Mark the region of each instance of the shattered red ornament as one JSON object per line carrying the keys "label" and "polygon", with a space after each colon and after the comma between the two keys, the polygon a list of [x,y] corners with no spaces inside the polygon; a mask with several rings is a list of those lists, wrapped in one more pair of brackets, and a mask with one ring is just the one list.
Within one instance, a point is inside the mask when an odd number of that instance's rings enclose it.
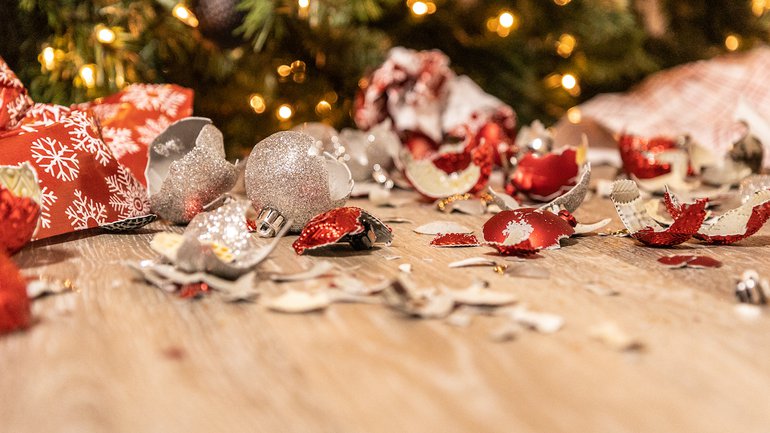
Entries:
{"label": "shattered red ornament", "polygon": [[392,230],[377,218],[364,210],[356,207],[340,207],[316,216],[307,223],[297,239],[292,245],[298,255],[304,254],[307,250],[311,250],[344,241],[349,242],[354,249],[367,249],[372,247],[374,243],[381,242],[389,245],[392,240]]}
{"label": "shattered red ornament", "polygon": [[666,247],[677,245],[682,243],[693,237],[701,227],[707,215],[706,210],[707,200],[698,200],[694,203],[681,205],[676,216],[672,215],[674,222],[669,226],[663,226],[650,217],[643,203],[637,184],[631,180],[620,180],[613,183],[610,197],[622,222],[628,230],[632,237],[649,246]]}
{"label": "shattered red ornament", "polygon": [[[770,218],[770,190],[761,190],[754,193],[748,201],[736,208],[732,209],[717,217],[706,221],[694,235],[695,238],[710,244],[726,245],[734,243],[751,236],[759,231]],[[680,203],[678,199],[668,191],[665,192],[664,201],[666,208],[671,216],[675,218],[683,212],[685,204]],[[707,201],[705,198],[699,201]]]}
{"label": "shattered red ornament", "polygon": [[697,268],[717,268],[722,266],[722,262],[708,256],[686,255],[671,255],[658,258],[658,262],[672,268],[682,268],[686,267]]}
{"label": "shattered red ornament", "polygon": [[521,255],[532,254],[544,249],[558,248],[561,239],[567,238],[574,233],[574,229],[567,221],[550,211],[531,208],[521,208],[513,210],[505,210],[495,215],[486,222],[483,227],[483,236],[485,243],[494,247],[503,255]]}
{"label": "shattered red ornament", "polygon": [[439,233],[430,243],[430,245],[436,247],[472,247],[479,246],[480,244],[477,238],[473,234],[457,233]]}
{"label": "shattered red ornament", "polygon": [[404,174],[415,189],[424,196],[430,199],[436,199],[459,194],[476,193],[486,188],[494,163],[494,155],[492,146],[484,141],[480,141],[475,137],[468,133],[461,151],[454,151],[437,153],[428,159],[414,159],[408,154],[404,156],[405,162]]}
{"label": "shattered red ornament", "polygon": [[0,334],[9,332],[20,329],[27,328],[31,322],[30,302],[27,293],[27,284],[14,263],[7,255],[0,253]]}
{"label": "shattered red ornament", "polygon": [[654,156],[664,152],[678,149],[679,147],[676,140],[666,137],[656,137],[648,139],[635,135],[625,134],[618,139],[618,144],[624,171],[628,174],[640,179],[648,179],[667,174],[671,171],[671,167],[669,163],[665,162],[659,162]]}
{"label": "shattered red ornament", "polygon": [[579,147],[566,146],[558,150],[542,155],[534,153],[528,153],[521,157],[510,177],[509,182],[506,186],[506,192],[511,195],[520,193],[534,200],[544,202],[552,200],[570,190],[577,183],[579,171],[585,160],[586,149],[584,144]]}
{"label": "shattered red ornament", "polygon": [[40,207],[36,201],[29,197],[19,197],[15,195],[8,189],[0,184],[0,253],[9,254],[13,254],[26,245],[31,239],[36,229],[40,212]]}

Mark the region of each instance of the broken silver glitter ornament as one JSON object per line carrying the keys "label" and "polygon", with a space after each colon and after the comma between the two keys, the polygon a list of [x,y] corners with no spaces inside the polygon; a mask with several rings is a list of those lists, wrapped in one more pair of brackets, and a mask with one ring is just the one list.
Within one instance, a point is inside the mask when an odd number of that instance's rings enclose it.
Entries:
{"label": "broken silver glitter ornament", "polygon": [[390,170],[393,166],[393,162],[401,147],[401,141],[396,133],[391,129],[391,121],[387,120],[367,131],[363,131],[347,128],[340,132],[339,139],[344,149],[343,160],[350,168],[353,178],[356,182],[363,181],[371,181],[376,170]]}
{"label": "broken silver glitter ornament", "polygon": [[292,220],[290,231],[300,231],[313,216],[344,205],[353,188],[353,182],[350,171],[346,165],[327,153],[322,153],[312,137],[306,134],[294,131],[283,131],[274,134],[259,142],[253,149],[248,159],[245,177],[247,195],[259,215],[256,221],[257,231],[261,237],[273,237],[288,220]]}
{"label": "broken silver glitter ornament", "polygon": [[188,117],[172,124],[150,144],[148,165],[145,172],[152,211],[165,219],[175,223],[188,223],[199,213],[203,211],[204,206],[232,188],[235,184],[237,173],[234,165],[226,161],[222,134],[212,123],[210,119],[195,117]]}

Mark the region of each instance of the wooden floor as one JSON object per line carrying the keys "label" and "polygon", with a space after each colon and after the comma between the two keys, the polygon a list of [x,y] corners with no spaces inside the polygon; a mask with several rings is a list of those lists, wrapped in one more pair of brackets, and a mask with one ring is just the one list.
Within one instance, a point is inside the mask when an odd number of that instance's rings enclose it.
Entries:
{"label": "wooden floor", "polygon": [[[148,244],[154,232],[168,228],[158,222],[138,234],[88,233],[35,243],[14,258],[27,273],[74,280],[77,293],[42,298],[33,305],[38,322],[28,331],[0,337],[0,432],[453,432],[770,432],[770,320],[766,315],[748,322],[735,313],[734,278],[750,267],[770,278],[770,229],[736,246],[702,248],[688,243],[675,250],[707,254],[725,262],[720,270],[665,269],[655,259],[672,251],[643,247],[628,238],[590,236],[528,262],[550,270],[550,280],[534,280],[500,276],[488,268],[448,269],[449,261],[493,253],[489,248],[435,249],[428,246],[431,237],[412,233],[413,224],[394,224],[394,245],[360,253],[339,249],[307,258],[362,268],[376,274],[395,276],[401,263],[412,263],[414,278],[424,286],[438,281],[459,289],[478,277],[489,281],[493,289],[513,292],[532,309],[563,315],[566,326],[553,335],[524,332],[514,341],[500,343],[489,337],[503,319],[479,316],[467,329],[438,321],[409,319],[380,305],[336,304],[323,313],[292,315],[269,312],[261,304],[227,304],[213,297],[195,301],[180,299],[136,281],[121,261],[155,257]],[[370,209],[380,217],[403,216],[419,224],[445,218],[479,229],[485,217],[441,214],[428,205],[416,204],[405,207]],[[645,344],[641,352],[620,352],[592,338],[590,328],[610,320]],[[303,264],[289,247],[294,237],[285,238],[263,270],[299,270]],[[608,199],[593,198],[576,213],[584,223],[613,215],[612,229],[621,227]],[[601,296],[587,287],[616,289],[618,296]],[[288,286],[262,283],[265,294],[276,293]],[[385,260],[394,254],[403,259]]]}

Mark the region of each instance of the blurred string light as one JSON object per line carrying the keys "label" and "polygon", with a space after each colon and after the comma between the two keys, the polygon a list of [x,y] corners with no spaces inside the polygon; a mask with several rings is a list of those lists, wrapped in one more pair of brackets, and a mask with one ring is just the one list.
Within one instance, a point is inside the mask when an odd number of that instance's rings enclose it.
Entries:
{"label": "blurred string light", "polygon": [[298,6],[298,14],[300,18],[306,18],[309,16],[309,12],[310,0],[298,0],[297,4]]}
{"label": "blurred string light", "polygon": [[264,113],[266,109],[266,102],[263,96],[256,93],[249,96],[249,104],[252,108],[255,113],[260,114]]}
{"label": "blurred string light", "polygon": [[38,58],[43,68],[48,71],[52,71],[56,65],[56,54],[55,50],[51,47],[45,47],[40,54]]}
{"label": "blurred string light", "polygon": [[316,104],[315,111],[319,116],[326,116],[330,113],[332,108],[331,104],[327,101],[323,99]]}
{"label": "blurred string light", "polygon": [[764,0],[752,0],[751,5],[751,10],[755,16],[759,17],[765,14],[770,8],[770,1]]}
{"label": "blurred string light", "polygon": [[98,41],[103,44],[108,45],[112,44],[116,39],[116,33],[111,29],[107,27],[102,24],[98,24],[94,29],[95,34]]}
{"label": "blurred string light", "polygon": [[79,70],[78,74],[84,86],[90,89],[91,88],[95,87],[96,81],[96,65],[92,64],[87,64],[82,66]]}
{"label": "blurred string light", "polygon": [[511,31],[516,30],[520,24],[518,16],[513,11],[503,10],[498,15],[492,17],[487,20],[486,25],[487,29],[491,32],[497,33],[501,37],[505,37],[509,35]]}
{"label": "blurred string light", "polygon": [[287,104],[281,104],[276,111],[276,116],[279,120],[284,121],[288,120],[294,115],[294,111],[291,105]]}
{"label": "blurred string light", "polygon": [[570,73],[568,73],[561,76],[561,85],[570,95],[575,96],[579,96],[581,91],[578,81],[577,77]]}
{"label": "blurred string light", "polygon": [[421,1],[423,0],[407,0],[406,4],[413,16],[419,17],[432,14],[436,12],[437,8],[435,3],[429,0]]}
{"label": "blurred string light", "polygon": [[567,110],[567,119],[570,123],[575,124],[577,124],[581,122],[582,118],[582,113],[579,107],[575,106]]}
{"label": "blurred string light", "polygon": [[739,37],[737,35],[733,34],[729,34],[725,39],[724,44],[727,50],[730,51],[735,51],[739,48],[740,48],[741,41]]}
{"label": "blurred string light", "polygon": [[576,46],[577,42],[574,36],[568,33],[565,33],[561,35],[556,43],[556,50],[557,54],[564,58],[568,58],[572,53]]}
{"label": "blurred string light", "polygon": [[197,27],[199,23],[197,18],[191,10],[186,6],[182,3],[178,3],[173,7],[172,11],[172,15],[184,23],[191,27]]}
{"label": "blurred string light", "polygon": [[570,0],[554,0],[554,3],[559,6],[564,6],[570,3],[572,1]]}

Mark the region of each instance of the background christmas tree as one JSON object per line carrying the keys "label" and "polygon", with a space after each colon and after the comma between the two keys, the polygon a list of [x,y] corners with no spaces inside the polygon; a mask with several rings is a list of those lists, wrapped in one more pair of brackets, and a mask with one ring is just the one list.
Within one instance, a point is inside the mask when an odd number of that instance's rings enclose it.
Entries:
{"label": "background christmas tree", "polygon": [[651,72],[693,60],[707,58],[729,51],[749,49],[768,40],[770,2],[723,0],[513,0],[506,1],[446,0],[188,0],[24,0],[2,3],[0,53],[19,74],[36,101],[68,104],[112,93],[132,82],[172,82],[195,89],[195,114],[210,117],[223,131],[232,156],[247,152],[260,137],[305,121],[323,121],[339,127],[350,124],[350,111],[359,79],[382,60],[391,46],[400,45],[418,49],[439,48],[448,54],[456,71],[470,76],[486,90],[513,106],[523,123],[539,118],[549,123],[583,100],[601,92],[625,90]]}

